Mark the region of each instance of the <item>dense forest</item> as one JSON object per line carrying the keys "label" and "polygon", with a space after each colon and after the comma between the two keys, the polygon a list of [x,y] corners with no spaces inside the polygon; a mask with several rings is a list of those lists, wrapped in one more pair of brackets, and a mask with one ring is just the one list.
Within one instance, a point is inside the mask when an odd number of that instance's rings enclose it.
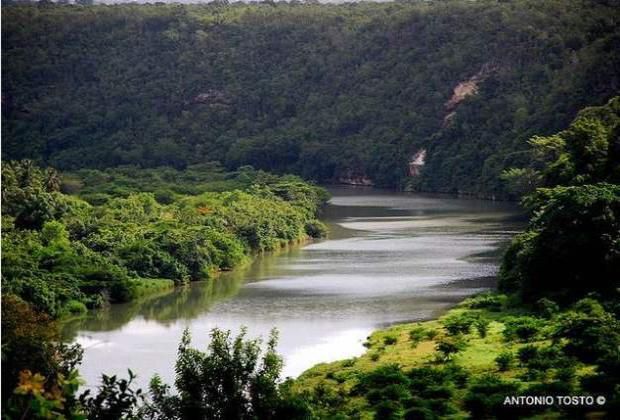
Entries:
{"label": "dense forest", "polygon": [[219,2],[203,5],[124,5],[87,7],[44,3],[2,7],[2,126],[4,159],[28,159],[63,170],[100,169],[129,164],[145,167],[172,166],[178,169],[207,162],[219,162],[231,171],[244,164],[279,173],[295,173],[312,180],[360,183],[424,190],[505,196],[508,192],[498,176],[504,169],[527,164],[527,140],[533,135],[547,135],[564,129],[582,107],[603,103],[619,90],[620,10],[615,1],[424,1],[333,5],[268,3],[250,5]]}

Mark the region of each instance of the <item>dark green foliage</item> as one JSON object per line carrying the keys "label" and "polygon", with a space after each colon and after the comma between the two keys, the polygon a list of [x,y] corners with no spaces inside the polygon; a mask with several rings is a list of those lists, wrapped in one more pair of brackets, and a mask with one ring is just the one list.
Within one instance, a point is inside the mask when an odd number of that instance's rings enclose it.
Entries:
{"label": "dark green foliage", "polygon": [[558,304],[551,300],[546,298],[541,298],[535,303],[536,310],[541,316],[547,319],[550,319],[558,313],[560,309]]}
{"label": "dark green foliage", "polygon": [[[547,137],[533,137],[530,141],[533,160],[529,168],[516,170],[507,178],[519,179],[525,170],[537,172],[538,182],[534,183],[522,202],[532,215],[527,231],[516,237],[506,254],[501,269],[499,287],[505,291],[518,291],[524,300],[534,302],[542,298],[552,299],[561,304],[573,302],[591,292],[598,292],[610,298],[617,292],[620,269],[620,175],[620,98],[616,97],[604,106],[584,109],[566,131]],[[546,186],[531,192],[537,186]]]}
{"label": "dark green foliage", "polygon": [[532,360],[537,357],[538,353],[538,349],[536,346],[532,345],[527,345],[523,347],[521,347],[518,351],[518,358],[520,362],[522,365],[526,365]]}
{"label": "dark green foliage", "polygon": [[489,375],[479,378],[469,389],[467,394],[464,400],[465,406],[473,418],[500,418],[504,419],[519,418],[519,413],[517,408],[504,405],[505,396],[518,395],[519,386],[514,383],[504,381],[498,377]]}
{"label": "dark green foliage", "polygon": [[605,311],[599,303],[588,298],[575,304],[575,311],[570,311],[562,315],[559,326],[554,335],[567,339],[563,349],[566,354],[577,358],[583,361],[592,363],[598,360],[617,353],[620,342],[620,323],[613,315]]}
{"label": "dark green foliage", "polygon": [[397,337],[392,336],[388,336],[384,338],[384,344],[387,345],[392,345],[396,344],[398,340]]}
{"label": "dark green foliage", "polygon": [[507,252],[502,266],[500,288],[509,291],[519,291],[525,300],[532,301],[545,297],[566,303],[593,291],[612,296],[618,286],[620,267],[620,186],[609,184],[589,185],[538,190],[536,194],[528,198],[528,203],[534,214],[527,231],[516,238]]}
{"label": "dark green foliage", "polygon": [[454,407],[450,401],[453,396],[454,383],[464,385],[463,372],[457,368],[448,367],[440,368],[425,367],[412,370],[406,373],[397,365],[384,365],[368,373],[360,375],[359,382],[353,391],[353,395],[363,395],[375,412],[375,418],[402,418],[404,412],[405,418],[439,418],[454,412]]}
{"label": "dark green foliage", "polygon": [[453,336],[461,334],[468,334],[470,331],[472,326],[476,320],[475,318],[468,314],[462,314],[457,316],[453,316],[444,320],[443,322],[444,328],[448,334]]}
{"label": "dark green foliage", "polygon": [[454,355],[455,355],[466,347],[464,342],[457,338],[448,338],[437,341],[435,348],[439,354],[438,357],[440,361],[445,362],[451,360]]}
{"label": "dark green foliage", "polygon": [[120,379],[115,376],[111,376],[103,375],[101,384],[98,389],[96,394],[91,397],[89,390],[85,391],[79,398],[81,407],[88,415],[88,419],[95,420],[130,419],[136,419],[141,418],[135,414],[138,405],[144,403],[145,397],[140,389],[134,390],[131,386],[132,382],[136,377],[131,370],[128,370],[129,379]]}
{"label": "dark green foliage", "polygon": [[504,298],[506,297],[501,295],[488,293],[484,293],[469,299],[467,305],[471,309],[487,309],[493,311],[498,311],[501,309],[505,299]]}
{"label": "dark green foliage", "polygon": [[488,330],[488,327],[490,323],[488,320],[484,319],[480,319],[475,321],[474,325],[478,333],[481,338],[485,338],[487,334]]}
{"label": "dark green foliage", "polygon": [[510,369],[513,365],[514,361],[514,357],[513,353],[509,352],[502,352],[495,358],[495,362],[499,371],[506,371]]}
{"label": "dark green foliage", "polygon": [[503,334],[506,340],[517,340],[525,342],[535,340],[541,329],[543,324],[541,320],[533,317],[524,316],[508,319],[505,323],[505,327],[503,331]]}
{"label": "dark green foliage", "polygon": [[[606,101],[618,87],[618,10],[612,2],[519,0],[508,2],[399,2],[386,4],[324,5],[315,4],[155,5],[127,5],[86,7],[14,5],[3,9],[3,157],[12,159],[33,158],[60,168],[103,167],[130,164],[153,167],[165,165],[180,168],[202,162],[221,161],[231,170],[244,163],[279,172],[293,171],[305,177],[320,180],[370,178],[379,185],[399,186],[407,183],[407,163],[416,150],[427,148],[427,164],[421,177],[411,182],[426,190],[496,194],[504,192],[497,175],[507,167],[526,163],[525,140],[535,133],[546,134],[562,129],[581,107]],[[446,105],[458,83],[478,77],[478,93],[455,105]],[[601,159],[598,149],[580,164],[598,170]],[[170,195],[165,193],[156,195],[163,205]]]}
{"label": "dark green foliage", "polygon": [[181,341],[176,366],[176,394],[171,394],[168,386],[161,383],[160,379],[156,377],[151,382],[152,403],[142,409],[144,418],[159,419],[261,419],[308,418],[309,413],[302,400],[288,399],[286,387],[280,388],[277,383],[282,367],[282,360],[275,350],[278,335],[273,331],[264,351],[261,350],[261,343],[256,340],[246,340],[244,330],[235,338],[231,337],[230,333],[215,329],[211,332],[211,341],[206,352],[191,348],[189,332],[185,332]]}
{"label": "dark green foliage", "polygon": [[410,331],[409,332],[409,338],[413,345],[416,345],[421,341],[427,338],[427,332],[425,328],[418,326],[419,327],[415,327]]}
{"label": "dark green foliage", "polygon": [[[210,278],[216,271],[233,269],[253,252],[276,249],[285,244],[307,238],[307,225],[316,226],[312,234],[319,236],[326,232],[316,216],[327,197],[325,191],[291,176],[276,177],[247,167],[228,175],[216,167],[205,166],[181,172],[166,167],[144,171],[127,167],[117,172],[86,170],[72,175],[73,191],[88,197],[104,194],[106,199],[94,200],[92,205],[76,197],[58,192],[61,177],[51,169],[43,170],[26,161],[5,163],[2,168],[3,222],[2,239],[3,291],[15,294],[29,302],[38,310],[57,317],[100,306],[107,301],[120,302],[136,299],[147,284],[167,279],[177,283]],[[30,197],[49,196],[63,211],[50,210],[44,214],[22,204]],[[174,201],[162,205],[150,191],[160,191],[162,186],[175,191],[167,197]],[[218,188],[242,188],[231,191],[207,192],[215,181]],[[182,191],[199,192],[190,196]]]}

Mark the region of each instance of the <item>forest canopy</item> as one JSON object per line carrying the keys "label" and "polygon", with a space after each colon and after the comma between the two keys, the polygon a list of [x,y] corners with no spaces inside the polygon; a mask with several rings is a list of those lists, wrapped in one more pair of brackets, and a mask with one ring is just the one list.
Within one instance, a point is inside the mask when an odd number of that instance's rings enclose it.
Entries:
{"label": "forest canopy", "polygon": [[[500,196],[508,194],[498,176],[506,168],[526,164],[527,140],[534,135],[547,135],[564,129],[582,107],[606,102],[619,89],[620,9],[606,1],[450,1],[346,4],[342,5],[294,4],[123,5],[86,7],[69,5],[16,5],[2,8],[3,66],[2,123],[3,159],[29,159],[64,170],[137,165],[144,167],[171,166],[178,168],[217,160],[231,171],[244,164],[278,173],[294,173],[316,181],[370,182],[383,186]],[[409,161],[422,150],[427,154],[420,176],[410,177]]]}

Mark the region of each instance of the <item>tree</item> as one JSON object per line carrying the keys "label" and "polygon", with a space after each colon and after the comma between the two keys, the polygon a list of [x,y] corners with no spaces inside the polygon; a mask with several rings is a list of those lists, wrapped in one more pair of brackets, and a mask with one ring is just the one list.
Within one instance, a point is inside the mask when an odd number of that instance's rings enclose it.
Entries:
{"label": "tree", "polygon": [[215,329],[211,331],[211,341],[206,352],[191,348],[191,337],[189,331],[184,332],[181,341],[176,366],[176,387],[179,394],[171,395],[168,387],[156,376],[151,382],[152,404],[144,409],[144,416],[154,419],[265,419],[306,417],[307,413],[303,406],[296,401],[288,401],[277,384],[282,367],[282,359],[276,352],[277,332],[273,330],[264,350],[259,340],[246,340],[246,330],[242,329],[238,337],[232,338],[230,331]]}
{"label": "tree", "polygon": [[564,303],[576,300],[590,292],[599,292],[607,296],[614,296],[620,280],[617,275],[620,271],[620,185],[598,184],[539,190],[527,198],[526,205],[534,215],[526,232],[516,237],[507,251],[500,270],[500,289],[507,291],[518,291],[525,300],[532,302],[545,297]]}

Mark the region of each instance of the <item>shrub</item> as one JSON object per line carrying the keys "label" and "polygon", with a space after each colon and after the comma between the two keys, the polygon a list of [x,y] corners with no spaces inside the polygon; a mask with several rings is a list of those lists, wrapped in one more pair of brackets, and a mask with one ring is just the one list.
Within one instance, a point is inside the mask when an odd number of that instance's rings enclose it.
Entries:
{"label": "shrub", "polygon": [[525,345],[527,346],[521,347],[518,351],[518,358],[521,363],[521,364],[526,365],[538,355],[538,349],[536,346],[530,345]]}
{"label": "shrub", "polygon": [[450,339],[444,339],[437,342],[435,349],[440,353],[438,356],[438,360],[443,362],[451,360],[453,356],[464,349],[465,343],[460,340]]}
{"label": "shrub", "polygon": [[469,388],[464,400],[465,407],[473,419],[492,418],[514,418],[519,416],[515,407],[508,406],[504,406],[504,400],[507,395],[517,395],[519,388],[517,384],[510,382],[505,382],[498,377],[493,375],[486,375],[481,377]]}
{"label": "shrub", "polygon": [[524,342],[529,341],[535,338],[541,329],[541,322],[536,318],[524,316],[510,319],[505,322],[505,327],[503,334],[506,340],[511,341],[517,339]]}
{"label": "shrub", "polygon": [[563,348],[566,355],[575,357],[587,363],[592,363],[609,354],[614,354],[620,345],[620,322],[611,314],[604,312],[600,315],[597,310],[596,315],[592,315],[585,313],[570,312],[563,316],[555,333],[555,337],[561,337],[567,339],[566,343]]}
{"label": "shrub", "polygon": [[475,319],[467,314],[462,314],[460,315],[450,316],[443,321],[444,328],[449,335],[468,334]]}
{"label": "shrub", "polygon": [[411,342],[415,345],[416,345],[426,337],[427,337],[427,333],[426,329],[420,326],[416,326],[416,327],[409,331],[409,338]]}
{"label": "shrub", "polygon": [[495,358],[495,362],[498,368],[498,370],[503,372],[509,370],[512,366],[514,362],[514,356],[512,352],[506,351],[501,353]]}
{"label": "shrub", "polygon": [[542,298],[537,301],[535,306],[538,313],[543,317],[547,319],[550,319],[559,312],[559,305],[553,301],[546,298]]}
{"label": "shrub", "polygon": [[438,333],[438,331],[434,329],[429,329],[426,333],[426,338],[429,340],[433,340],[437,337]]}
{"label": "shrub", "polygon": [[505,296],[489,293],[485,293],[476,296],[468,300],[467,307],[471,309],[488,309],[491,311],[499,311],[502,307]]}
{"label": "shrub", "polygon": [[83,314],[87,312],[87,308],[85,304],[79,301],[75,300],[69,300],[65,305],[63,309],[64,312],[71,315],[79,315]]}
{"label": "shrub", "polygon": [[490,321],[489,321],[485,319],[477,319],[474,324],[476,329],[478,333],[481,338],[485,338],[487,334]]}
{"label": "shrub", "polygon": [[325,224],[317,220],[313,220],[305,224],[305,231],[307,235],[313,238],[322,238],[326,237],[328,233],[328,229]]}
{"label": "shrub", "polygon": [[383,341],[385,345],[393,345],[397,343],[397,337],[393,336],[386,336]]}

